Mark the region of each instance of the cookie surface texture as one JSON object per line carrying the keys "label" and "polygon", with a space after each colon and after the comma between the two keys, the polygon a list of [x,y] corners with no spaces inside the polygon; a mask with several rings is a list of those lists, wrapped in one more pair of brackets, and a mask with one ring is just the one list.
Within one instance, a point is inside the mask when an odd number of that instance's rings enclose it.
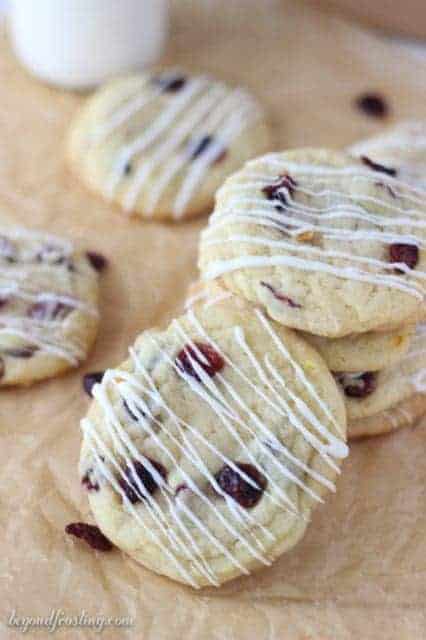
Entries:
{"label": "cookie surface texture", "polygon": [[414,190],[391,175],[344,153],[319,149],[303,149],[271,154],[247,163],[244,168],[227,180],[217,194],[216,206],[201,240],[199,263],[203,280],[221,278],[227,288],[254,303],[261,304],[269,316],[282,324],[318,335],[333,338],[370,331],[389,331],[422,318],[424,314],[425,274],[426,195]]}
{"label": "cookie surface texture", "polygon": [[176,220],[194,217],[211,209],[215,192],[226,177],[242,166],[244,162],[270,148],[269,133],[262,110],[253,97],[242,88],[232,88],[208,76],[195,76],[181,71],[165,70],[148,74],[126,76],[107,84],[90,97],[72,123],[68,141],[68,153],[73,169],[91,189],[117,204],[126,211],[144,218],[159,220]]}
{"label": "cookie surface texture", "polygon": [[163,331],[144,331],[130,350],[130,359],[116,369],[107,371],[100,385],[93,387],[94,400],[82,426],[84,438],[79,469],[97,524],[111,541],[149,569],[195,587],[219,584],[269,564],[303,537],[313,506],[332,490],[342,459],[346,456],[344,403],[334,380],[316,351],[291,331],[274,323],[237,297],[217,299],[213,304],[201,300]]}
{"label": "cookie surface texture", "polygon": [[349,422],[370,417],[390,409],[407,400],[415,394],[424,394],[426,390],[426,324],[420,324],[417,328],[408,350],[401,360],[392,366],[376,372],[342,373],[335,375],[344,396]]}

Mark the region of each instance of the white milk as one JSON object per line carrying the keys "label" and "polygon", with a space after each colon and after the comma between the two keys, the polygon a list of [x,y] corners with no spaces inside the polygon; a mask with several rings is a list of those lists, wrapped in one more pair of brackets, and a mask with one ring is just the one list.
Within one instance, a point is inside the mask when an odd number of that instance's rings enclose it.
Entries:
{"label": "white milk", "polygon": [[149,64],[159,55],[164,42],[167,29],[167,0],[13,0],[11,8],[11,31],[16,53],[22,62],[33,74],[50,83],[68,88],[82,88],[94,86],[112,75]]}

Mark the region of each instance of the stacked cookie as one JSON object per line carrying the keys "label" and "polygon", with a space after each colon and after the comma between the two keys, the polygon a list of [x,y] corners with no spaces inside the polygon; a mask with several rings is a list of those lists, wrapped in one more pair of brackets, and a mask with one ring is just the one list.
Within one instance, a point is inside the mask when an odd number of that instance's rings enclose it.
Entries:
{"label": "stacked cookie", "polygon": [[[150,569],[195,587],[218,584],[266,565],[301,540],[313,509],[335,487],[334,482],[346,453],[346,410],[336,383],[319,353],[300,336],[273,319],[243,296],[232,295],[213,282],[185,313],[164,330],[144,331],[129,350],[129,359],[116,368],[106,371],[101,381],[92,387],[93,403],[81,426],[84,434],[80,465],[81,477],[98,525],[107,538]],[[267,126],[259,106],[245,91],[230,88],[209,78],[172,71],[124,78],[104,87],[88,101],[72,126],[68,149],[74,168],[89,186],[127,210],[143,217],[176,220],[193,216],[212,206],[215,191],[227,176],[249,159],[270,148]],[[79,536],[88,528],[74,527]]]}
{"label": "stacked cookie", "polygon": [[227,289],[262,309],[277,322],[302,332],[305,339],[318,349],[332,371],[344,397],[349,421],[349,435],[355,436],[382,432],[411,422],[426,409],[423,379],[425,356],[422,347],[424,332],[422,325],[415,327],[424,317],[426,205],[425,194],[400,180],[395,169],[381,165],[365,156],[358,159],[344,153],[308,149],[268,155],[248,163],[240,172],[228,179],[218,193],[215,210],[201,239],[200,268],[204,281],[217,280]]}
{"label": "stacked cookie", "polygon": [[308,149],[259,157],[228,179],[218,193],[215,210],[200,241],[201,282],[193,292],[185,314],[175,320],[164,330],[144,331],[129,350],[130,358],[117,368],[109,370],[93,389],[94,402],[82,424],[84,436],[79,470],[96,520],[106,537],[150,569],[192,586],[217,585],[268,564],[302,538],[313,508],[333,486],[346,449],[346,413],[352,436],[378,432],[410,422],[426,408],[423,392],[423,321],[426,214],[425,195],[399,180],[390,169],[367,158],[357,159],[344,153]]}

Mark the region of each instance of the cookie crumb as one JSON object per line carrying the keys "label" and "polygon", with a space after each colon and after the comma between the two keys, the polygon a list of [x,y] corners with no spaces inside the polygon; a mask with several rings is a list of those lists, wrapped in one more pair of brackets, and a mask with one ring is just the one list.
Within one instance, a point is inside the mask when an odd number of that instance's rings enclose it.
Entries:
{"label": "cookie crumb", "polygon": [[108,263],[107,259],[101,254],[96,252],[91,251],[87,251],[86,256],[88,260],[91,265],[96,271],[101,272],[107,267]]}

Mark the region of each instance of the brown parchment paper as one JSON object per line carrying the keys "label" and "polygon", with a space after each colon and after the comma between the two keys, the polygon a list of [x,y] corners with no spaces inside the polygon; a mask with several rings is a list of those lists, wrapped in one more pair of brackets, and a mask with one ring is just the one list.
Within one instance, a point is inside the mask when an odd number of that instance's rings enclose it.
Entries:
{"label": "brown parchment paper", "polygon": [[[121,361],[139,331],[167,320],[180,308],[186,288],[196,275],[197,238],[205,220],[179,226],[161,226],[129,220],[83,188],[66,169],[61,151],[66,128],[82,97],[45,87],[26,75],[12,57],[5,36],[0,39],[0,217],[72,237],[79,245],[105,253],[111,264],[102,281],[102,322],[95,350],[83,369],[29,389],[0,391],[0,639],[18,638],[19,633],[6,626],[10,614],[45,616],[58,607],[69,614],[131,615],[135,621],[131,632],[108,628],[101,637],[146,640],[269,640],[426,639],[426,429],[421,424],[389,436],[353,443],[335,496],[316,512],[310,529],[301,544],[268,569],[215,590],[192,591],[146,571],[118,551],[100,555],[64,536],[64,527],[69,521],[91,518],[76,472],[80,441],[79,422],[89,403],[80,385],[83,372],[102,369]],[[175,1],[170,46],[164,60],[212,72],[226,80],[248,85],[266,105],[274,128],[276,148],[304,145],[342,146],[379,130],[383,123],[356,112],[351,104],[355,95],[364,90],[382,91],[391,104],[392,118],[426,116],[426,64],[392,43],[296,1],[256,2],[229,0]],[[95,637],[95,630],[69,629],[57,632],[59,637],[82,640]],[[26,637],[50,637],[47,630],[28,632]]]}

